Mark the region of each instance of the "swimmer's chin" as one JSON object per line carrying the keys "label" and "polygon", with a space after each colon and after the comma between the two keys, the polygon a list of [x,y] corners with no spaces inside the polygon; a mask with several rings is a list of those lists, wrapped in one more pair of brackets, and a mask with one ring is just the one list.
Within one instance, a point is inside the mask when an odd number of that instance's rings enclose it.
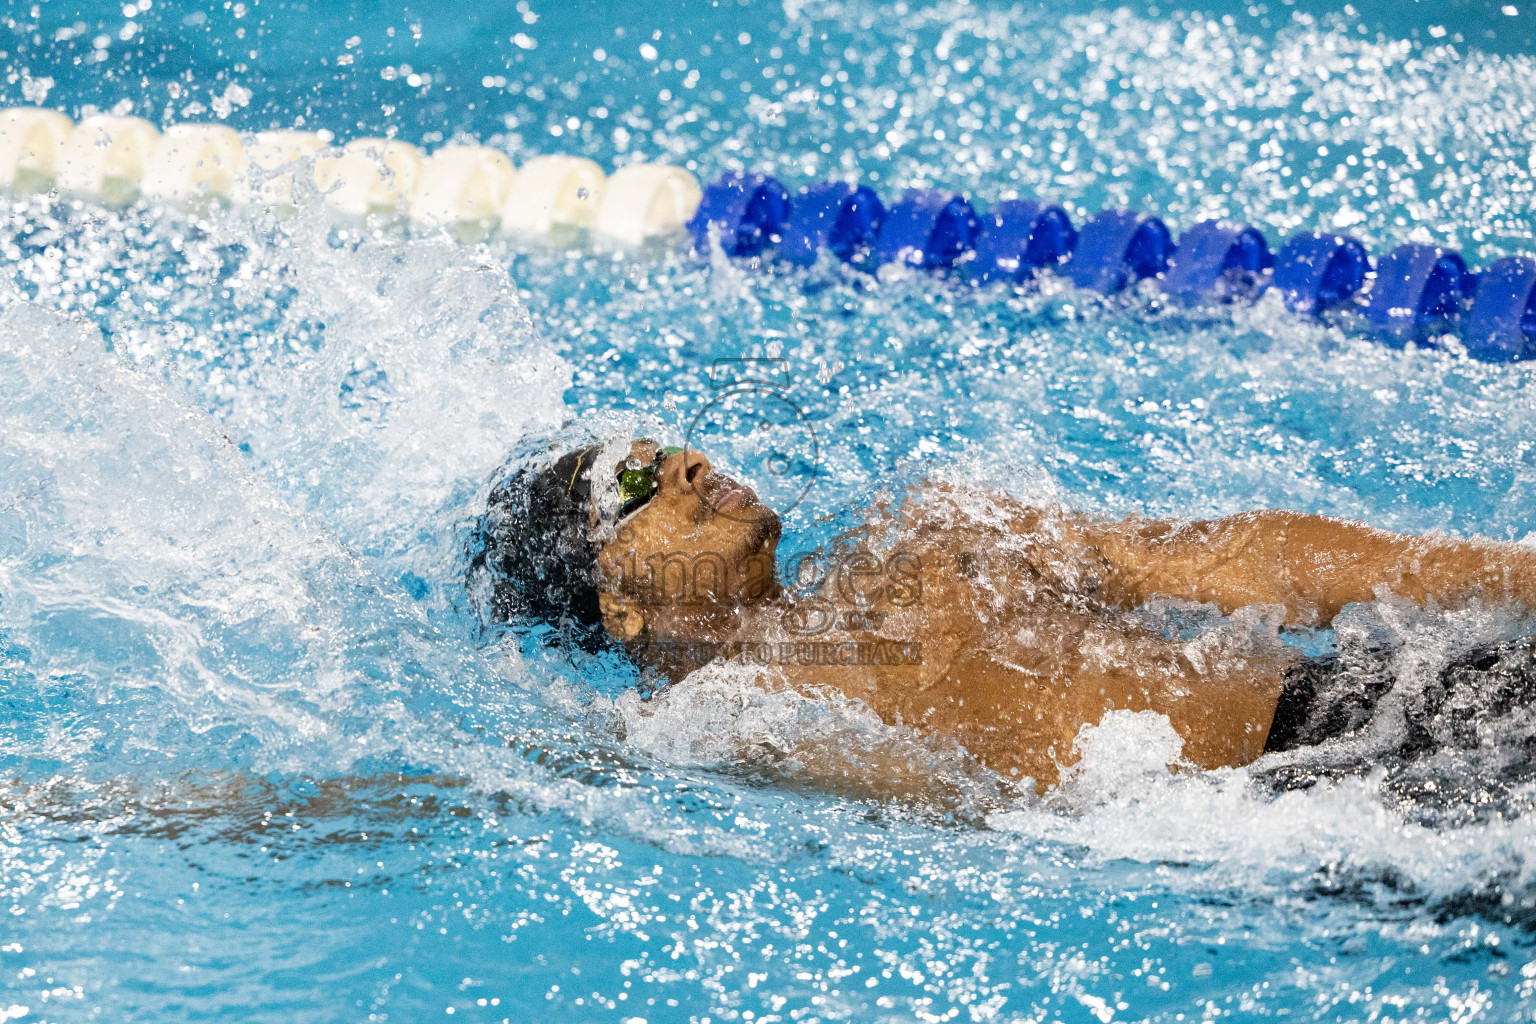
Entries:
{"label": "swimmer's chin", "polygon": [[732,478],[718,474],[711,474],[701,495],[705,504],[713,513],[735,519],[748,525],[751,532],[744,546],[750,552],[771,544],[776,544],[781,535],[782,525],[779,516],[762,501],[754,489]]}

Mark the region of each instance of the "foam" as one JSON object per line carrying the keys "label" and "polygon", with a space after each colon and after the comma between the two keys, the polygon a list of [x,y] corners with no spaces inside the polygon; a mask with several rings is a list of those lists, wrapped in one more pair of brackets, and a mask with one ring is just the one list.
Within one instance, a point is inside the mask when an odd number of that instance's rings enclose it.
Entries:
{"label": "foam", "polygon": [[[337,685],[336,664],[303,636],[306,620],[322,635],[335,622],[302,570],[305,559],[346,560],[340,545],[292,520],[274,494],[253,480],[241,457],[209,421],[176,402],[162,385],[107,353],[98,332],[74,319],[17,302],[0,315],[5,371],[12,384],[0,409],[11,451],[31,466],[34,491],[29,501],[17,503],[26,481],[8,473],[10,536],[24,539],[0,557],[0,580],[8,597],[0,611],[6,631],[34,648],[33,671],[73,673],[95,682],[97,698],[127,710],[157,692],[179,708],[175,722],[196,734],[236,721],[276,756],[296,743],[340,740],[335,724],[315,712]],[[293,678],[263,686],[210,661],[220,643],[237,641],[264,646],[309,670],[308,691]],[[145,723],[135,742],[154,744],[167,729]]]}
{"label": "foam", "polygon": [[628,747],[671,765],[754,773],[780,783],[861,800],[890,800],[967,809],[998,800],[1001,786],[954,744],[882,722],[866,706],[833,690],[805,693],[786,688],[770,668],[715,661],[649,696],[631,688],[612,700],[599,697],[588,704],[588,713],[606,724]]}
{"label": "foam", "polygon": [[[420,763],[579,817],[597,817],[682,849],[750,854],[738,839],[710,829],[680,829],[664,809],[639,808],[621,792],[598,793],[578,780],[560,780],[526,759],[523,744],[488,743],[464,730],[464,707],[493,728],[536,727],[547,711],[526,696],[531,673],[514,650],[500,649],[493,664],[461,636],[443,637],[427,621],[437,603],[402,599],[396,580],[413,572],[461,593],[462,553],[452,524],[515,436],[549,425],[560,405],[563,365],[531,340],[514,295],[464,259],[470,250],[443,240],[420,252],[401,239],[371,247],[332,249],[321,235],[289,251],[294,277],[308,288],[296,313],[335,317],[323,347],[303,355],[275,345],[246,369],[240,401],[221,404],[219,420],[188,406],[159,376],[166,368],[146,338],[113,354],[90,324],[25,302],[8,287],[0,317],[0,363],[10,384],[0,398],[0,430],[9,442],[0,463],[0,635],[27,650],[26,671],[40,679],[75,678],[82,710],[63,729],[32,732],[30,715],[8,736],[0,756],[83,767],[103,760],[118,769],[149,754],[156,776],[175,770],[305,773],[325,777],[386,762]],[[390,384],[388,392],[349,397],[343,386],[366,351]],[[214,398],[221,382],[215,370],[182,364],[188,387]],[[382,290],[415,318],[384,311],[345,315]],[[572,756],[557,745],[540,748],[557,761]]]}
{"label": "foam", "polygon": [[[70,678],[77,711],[61,728],[33,729],[49,715],[19,712],[0,757],[88,772],[104,762],[109,773],[146,760],[146,778],[107,776],[107,785],[132,794],[183,771],[218,777],[275,772],[328,778],[387,764],[427,764],[482,791],[505,793],[581,820],[598,820],[682,852],[759,857],[745,840],[713,826],[680,822],[670,808],[641,805],[624,789],[601,791],[576,778],[562,779],[539,764],[578,764],[579,754],[558,741],[538,741],[547,709],[526,697],[533,670],[512,649],[498,649],[494,664],[460,637],[444,637],[428,624],[422,607],[398,598],[390,585],[397,569],[377,555],[363,562],[345,536],[357,523],[296,507],[284,465],[248,457],[225,436],[226,426],[185,404],[160,380],[107,351],[94,327],[10,296],[0,319],[0,363],[10,384],[0,398],[0,427],[8,441],[0,484],[0,634],[28,651],[26,670],[39,681]],[[381,463],[419,460],[388,432],[337,442],[337,462],[356,458],[388,476]],[[366,507],[370,495],[338,496],[338,505]],[[527,730],[532,738],[505,743],[501,730]],[[509,427],[489,424],[479,410],[480,429],[498,435]],[[46,791],[17,800],[50,806]],[[438,523],[443,509],[417,508]]]}

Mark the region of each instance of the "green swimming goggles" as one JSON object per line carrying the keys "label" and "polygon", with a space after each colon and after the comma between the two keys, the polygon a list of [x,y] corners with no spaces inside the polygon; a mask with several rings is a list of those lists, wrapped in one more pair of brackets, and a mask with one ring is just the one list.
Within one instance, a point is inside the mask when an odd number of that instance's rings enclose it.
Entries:
{"label": "green swimming goggles", "polygon": [[639,468],[622,470],[618,476],[622,502],[618,517],[623,518],[636,511],[652,498],[659,486],[657,475],[662,462],[670,456],[684,451],[682,447],[671,446],[660,448],[649,465]]}

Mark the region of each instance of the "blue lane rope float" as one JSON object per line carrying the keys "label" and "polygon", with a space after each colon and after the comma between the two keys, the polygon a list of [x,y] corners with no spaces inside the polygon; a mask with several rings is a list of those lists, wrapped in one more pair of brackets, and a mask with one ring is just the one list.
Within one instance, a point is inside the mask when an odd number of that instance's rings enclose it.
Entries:
{"label": "blue lane rope float", "polygon": [[957,193],[926,189],[912,189],[888,210],[876,241],[875,258],[881,264],[896,262],[929,269],[953,266],[960,257],[973,249],[980,221],[970,203]]}
{"label": "blue lane rope float", "polygon": [[1379,262],[1374,285],[1367,295],[1363,312],[1365,319],[1377,329],[1386,343],[1399,346],[1440,321],[1451,319],[1458,314],[1463,300],[1475,286],[1475,277],[1469,274],[1464,259],[1457,253],[1433,245],[1407,244],[1399,247]]}
{"label": "blue lane rope float", "polygon": [[1490,265],[1479,278],[1475,300],[1464,333],[1464,341],[1470,354],[1489,361],[1505,361],[1536,356],[1536,260],[1529,257],[1505,257]]}
{"label": "blue lane rope float", "polygon": [[1035,200],[1014,199],[1001,202],[984,217],[969,270],[974,281],[983,284],[993,281],[1027,281],[1040,268],[1058,265],[1072,253],[1076,245],[1077,233],[1065,211],[1059,206]]}
{"label": "blue lane rope float", "polygon": [[1162,290],[1187,304],[1210,298],[1229,298],[1256,294],[1261,288],[1260,273],[1274,265],[1274,258],[1262,233],[1251,225],[1225,220],[1207,220],[1191,228],[1180,237],[1169,268],[1161,282]]}
{"label": "blue lane rope float", "polygon": [[1166,270],[1174,248],[1171,235],[1165,224],[1158,218],[1134,210],[1108,210],[1100,213],[1085,223],[1079,231],[1075,251],[1065,265],[1065,273],[1078,287],[1108,294],[1119,292],[1139,279],[1155,277]]}
{"label": "blue lane rope float", "polygon": [[791,263],[808,266],[815,262],[820,251],[827,250],[844,262],[861,262],[873,248],[886,215],[885,208],[877,193],[866,186],[855,186],[838,180],[809,185],[793,198],[778,253]]}
{"label": "blue lane rope float", "polygon": [[[785,219],[753,218],[744,211],[783,191],[771,177],[728,174],[710,188],[694,224],[707,223],[705,206],[737,253],[757,253],[780,232],[779,253],[788,262],[808,267],[823,249],[850,263],[871,249],[875,264],[898,262],[929,269],[959,268],[973,284],[1025,282],[1043,268],[1055,269],[1079,287],[1112,296],[1143,279],[1153,279],[1168,297],[1183,303],[1250,298],[1273,286],[1289,310],[1310,317],[1353,306],[1382,342],[1397,346],[1460,326],[1469,355],[1488,360],[1536,359],[1536,259],[1522,256],[1502,258],[1481,275],[1471,272],[1460,253],[1431,245],[1405,244],[1383,258],[1374,270],[1365,245],[1353,237],[1326,232],[1298,232],[1273,253],[1264,234],[1254,225],[1222,219],[1205,221],[1190,228],[1177,243],[1163,220],[1135,209],[1105,210],[1075,229],[1063,208],[1034,199],[1005,200],[981,217],[961,194],[933,189],[913,189],[887,210],[870,188],[826,181],[801,190]],[[705,246],[708,237],[695,228],[695,237]]]}
{"label": "blue lane rope float", "polygon": [[706,188],[697,211],[687,226],[699,251],[708,250],[711,234],[716,236],[727,255],[736,256],[754,255],[779,240],[789,212],[789,197],[783,186],[775,178],[760,174],[727,174]]}
{"label": "blue lane rope float", "polygon": [[1279,291],[1286,306],[1295,313],[1315,315],[1352,299],[1364,284],[1371,267],[1364,244],[1351,237],[1319,232],[1296,234],[1286,241],[1277,255],[1272,277],[1273,284]]}

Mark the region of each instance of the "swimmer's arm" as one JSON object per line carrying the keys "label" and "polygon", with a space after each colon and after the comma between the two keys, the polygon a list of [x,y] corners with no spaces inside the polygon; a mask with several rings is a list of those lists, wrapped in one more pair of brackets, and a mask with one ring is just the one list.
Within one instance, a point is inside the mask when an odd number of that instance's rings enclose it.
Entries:
{"label": "swimmer's arm", "polygon": [[1134,605],[1159,595],[1215,603],[1225,611],[1252,604],[1282,604],[1289,624],[1326,625],[1349,603],[1372,601],[1382,588],[1416,603],[1456,607],[1473,598],[1513,602],[1536,611],[1536,551],[1509,543],[1399,534],[1340,519],[1279,510],[1267,510],[1184,524],[1141,519],[1085,529],[1085,539],[1097,548],[1110,568],[1106,595],[1121,604]]}

